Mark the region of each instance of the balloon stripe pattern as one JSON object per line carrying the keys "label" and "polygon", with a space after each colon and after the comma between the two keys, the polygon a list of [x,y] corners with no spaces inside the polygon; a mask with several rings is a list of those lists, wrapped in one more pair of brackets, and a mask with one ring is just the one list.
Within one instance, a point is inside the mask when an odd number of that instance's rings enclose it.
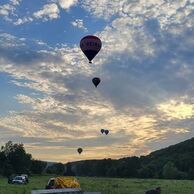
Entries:
{"label": "balloon stripe pattern", "polygon": [[80,42],[80,47],[82,51],[86,56],[88,59],[90,63],[100,50],[102,46],[102,44],[101,40],[97,37],[92,35],[88,35],[88,36],[83,37]]}

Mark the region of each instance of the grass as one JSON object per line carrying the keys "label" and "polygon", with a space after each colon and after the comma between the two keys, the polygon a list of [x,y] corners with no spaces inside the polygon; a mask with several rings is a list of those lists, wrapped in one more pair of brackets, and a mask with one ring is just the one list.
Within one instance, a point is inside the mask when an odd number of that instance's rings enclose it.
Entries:
{"label": "grass", "polygon": [[[135,179],[101,178],[81,177],[77,178],[79,179],[81,186],[82,190],[87,191],[99,191],[103,194],[145,194],[145,191],[151,188],[154,188],[160,186],[162,189],[162,194],[194,194],[194,181],[180,180],[168,180],[146,179]],[[0,178],[0,194],[30,194],[31,190],[38,189],[44,189],[45,185],[50,177],[53,177],[51,176],[34,176],[30,177],[30,183],[27,185],[11,185],[7,183],[7,179],[3,178]]]}

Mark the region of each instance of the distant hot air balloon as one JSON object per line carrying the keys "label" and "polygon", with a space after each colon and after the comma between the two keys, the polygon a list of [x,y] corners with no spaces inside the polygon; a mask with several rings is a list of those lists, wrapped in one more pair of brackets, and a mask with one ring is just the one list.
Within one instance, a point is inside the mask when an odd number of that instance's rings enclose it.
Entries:
{"label": "distant hot air balloon", "polygon": [[81,154],[83,150],[82,148],[78,148],[77,151],[80,155]]}
{"label": "distant hot air balloon", "polygon": [[101,129],[101,130],[102,135],[105,131],[104,129]]}
{"label": "distant hot air balloon", "polygon": [[107,130],[104,131],[107,136],[109,132],[109,131],[110,130],[105,129]]}
{"label": "distant hot air balloon", "polygon": [[97,54],[100,50],[102,45],[101,40],[97,37],[92,35],[88,35],[88,36],[83,37],[80,42],[80,47],[83,53],[85,54],[89,61],[89,63],[93,63],[91,62],[93,59]]}
{"label": "distant hot air balloon", "polygon": [[101,78],[95,77],[92,79],[92,81],[95,86],[96,87],[97,87],[101,80],[99,79]]}

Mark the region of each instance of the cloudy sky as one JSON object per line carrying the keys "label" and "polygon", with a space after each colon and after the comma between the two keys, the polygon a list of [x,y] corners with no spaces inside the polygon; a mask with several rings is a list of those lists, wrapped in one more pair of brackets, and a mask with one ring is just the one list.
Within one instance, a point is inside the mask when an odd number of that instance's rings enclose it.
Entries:
{"label": "cloudy sky", "polygon": [[[87,159],[102,158],[117,158],[135,155],[139,156],[147,154],[152,151],[180,142],[194,136],[194,0],[58,0],[0,0],[0,142],[1,146],[9,140],[24,143],[26,150],[32,154],[34,158],[51,161],[58,161],[63,162]],[[102,49],[93,61],[93,64],[89,64],[79,47],[80,39],[89,34],[94,34],[102,40]],[[92,84],[91,79],[96,76],[102,80],[97,90]],[[107,136],[100,133],[100,128],[107,128],[111,132]],[[81,146],[84,150],[82,154],[78,155],[76,149]]]}

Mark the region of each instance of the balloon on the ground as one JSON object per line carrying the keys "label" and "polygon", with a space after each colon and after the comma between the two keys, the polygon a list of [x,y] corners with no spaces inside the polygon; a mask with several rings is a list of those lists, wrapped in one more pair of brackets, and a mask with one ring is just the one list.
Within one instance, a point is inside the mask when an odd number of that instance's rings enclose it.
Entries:
{"label": "balloon on the ground", "polygon": [[83,37],[80,42],[80,47],[83,53],[85,54],[89,61],[89,63],[92,63],[93,58],[95,57],[100,50],[102,45],[101,40],[97,37],[92,35],[88,35],[88,36]]}
{"label": "balloon on the ground", "polygon": [[92,79],[92,81],[95,86],[96,87],[97,87],[101,80],[99,79],[101,78],[95,77]]}
{"label": "balloon on the ground", "polygon": [[77,151],[80,155],[81,154],[83,150],[82,148],[78,148]]}
{"label": "balloon on the ground", "polygon": [[104,129],[101,129],[101,130],[102,135],[105,131]]}
{"label": "balloon on the ground", "polygon": [[109,131],[110,130],[105,129],[107,130],[104,131],[107,136],[109,132]]}

